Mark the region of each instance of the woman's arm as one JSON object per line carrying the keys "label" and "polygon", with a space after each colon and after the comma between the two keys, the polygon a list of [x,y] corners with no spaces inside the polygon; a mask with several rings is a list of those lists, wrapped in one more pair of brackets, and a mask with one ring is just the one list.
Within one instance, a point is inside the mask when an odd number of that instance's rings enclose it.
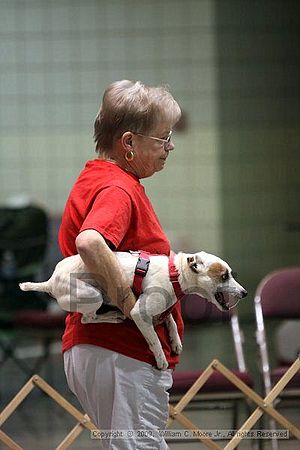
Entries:
{"label": "woman's arm", "polygon": [[87,267],[101,287],[104,289],[106,294],[111,301],[113,305],[117,306],[123,313],[126,317],[130,318],[130,312],[134,305],[135,305],[136,299],[131,289],[126,281],[116,257],[109,247],[101,234],[95,230],[89,229],[81,232],[76,239],[76,246],[78,253]]}

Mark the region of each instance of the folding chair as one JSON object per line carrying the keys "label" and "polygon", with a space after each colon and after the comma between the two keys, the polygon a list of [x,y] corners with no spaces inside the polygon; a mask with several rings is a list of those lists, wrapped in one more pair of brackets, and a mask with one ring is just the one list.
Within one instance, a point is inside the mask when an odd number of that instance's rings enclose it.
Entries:
{"label": "folding chair", "polygon": [[[295,361],[300,350],[300,341],[294,340],[292,335],[288,337],[289,356],[281,355],[281,361],[277,360],[271,362],[269,356],[269,348],[275,354],[276,350],[274,341],[279,335],[275,333],[284,320],[291,320],[300,319],[300,267],[288,267],[273,272],[264,277],[258,286],[255,295],[256,336],[260,357],[260,367],[262,379],[263,394],[268,395],[272,388],[286,372],[293,361]],[[290,406],[294,402],[300,399],[300,373],[298,372],[286,387],[286,388],[279,393],[274,402],[278,408],[280,402],[289,400]],[[265,321],[272,321],[273,329],[268,333],[266,332]],[[277,448],[277,444],[273,442],[273,448]]]}
{"label": "folding chair", "polygon": [[[0,344],[1,353],[0,368],[10,358],[27,376],[31,376],[38,371],[49,355],[50,344],[62,333],[65,314],[61,312],[52,312],[47,309],[50,297],[33,292],[22,292],[19,288],[18,283],[27,279],[35,280],[44,263],[49,235],[48,230],[48,216],[42,208],[31,205],[20,207],[0,207],[0,327],[1,331]],[[30,365],[24,359],[18,356],[21,342],[25,339],[32,338],[36,344],[37,338],[42,345],[42,355]]]}
{"label": "folding chair", "polygon": [[[243,349],[243,338],[239,323],[238,314],[236,308],[228,312],[221,312],[205,300],[201,300],[198,296],[192,294],[185,296],[182,300],[182,314],[186,328],[204,327],[208,325],[218,324],[227,327],[230,323],[233,340],[233,344],[236,361],[236,367],[231,371],[249,387],[253,387],[253,380],[246,367]],[[238,424],[239,406],[242,401],[248,412],[249,407],[242,392],[221,373],[215,370],[210,377],[197,393],[190,399],[188,404],[184,409],[197,410],[203,410],[206,405],[211,407],[208,409],[221,409],[230,408],[232,411],[232,429],[236,429]],[[202,369],[187,371],[175,370],[173,376],[173,385],[170,391],[170,404],[173,405],[180,399],[203,373]],[[215,358],[215,354],[211,354],[211,359]]]}

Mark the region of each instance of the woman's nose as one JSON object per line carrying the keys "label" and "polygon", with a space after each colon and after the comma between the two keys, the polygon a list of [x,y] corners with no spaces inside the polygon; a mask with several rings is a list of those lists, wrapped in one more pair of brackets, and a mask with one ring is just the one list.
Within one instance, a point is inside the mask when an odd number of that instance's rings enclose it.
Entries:
{"label": "woman's nose", "polygon": [[165,148],[167,151],[171,151],[174,150],[175,146],[173,142],[171,140],[168,144],[169,145]]}

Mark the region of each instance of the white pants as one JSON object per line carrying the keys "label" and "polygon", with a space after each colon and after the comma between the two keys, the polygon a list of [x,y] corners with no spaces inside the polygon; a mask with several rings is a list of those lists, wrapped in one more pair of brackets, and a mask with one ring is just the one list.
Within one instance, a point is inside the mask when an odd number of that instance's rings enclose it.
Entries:
{"label": "white pants", "polygon": [[135,434],[135,438],[117,439],[102,439],[102,445],[104,450],[163,450],[167,449],[167,445],[163,438],[156,433],[151,434],[151,430],[161,430],[165,429],[168,413],[168,404],[169,396],[167,391],[172,385],[172,370],[160,371],[148,364],[100,347],[91,345],[76,345],[64,353],[64,361],[65,371],[69,387],[77,397],[84,410],[100,430],[150,430],[150,436],[144,437],[142,433]]}

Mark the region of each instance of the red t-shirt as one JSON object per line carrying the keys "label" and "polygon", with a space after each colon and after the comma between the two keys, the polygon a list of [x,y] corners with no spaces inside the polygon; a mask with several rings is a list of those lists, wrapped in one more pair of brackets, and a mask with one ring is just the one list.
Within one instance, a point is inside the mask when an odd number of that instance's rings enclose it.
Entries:
{"label": "red t-shirt", "polygon": [[[170,245],[143,187],[135,176],[123,170],[113,163],[97,159],[88,162],[75,183],[72,189],[66,204],[59,233],[59,242],[62,253],[66,257],[77,253],[75,242],[77,236],[82,230],[93,229],[97,231],[114,245],[116,251],[142,250],[155,254],[170,255]],[[132,320],[126,319],[123,323],[115,324],[108,323],[90,324],[81,324],[81,313],[69,313],[66,319],[66,327],[63,337],[63,352],[77,344],[88,344],[97,345],[120,353],[138,360],[155,365],[155,359],[143,336]],[[168,334],[166,326],[163,324],[155,327],[170,367],[174,367],[178,362],[178,356],[172,353]],[[181,337],[183,332],[183,322],[181,316],[180,304],[178,301],[172,312]]]}

